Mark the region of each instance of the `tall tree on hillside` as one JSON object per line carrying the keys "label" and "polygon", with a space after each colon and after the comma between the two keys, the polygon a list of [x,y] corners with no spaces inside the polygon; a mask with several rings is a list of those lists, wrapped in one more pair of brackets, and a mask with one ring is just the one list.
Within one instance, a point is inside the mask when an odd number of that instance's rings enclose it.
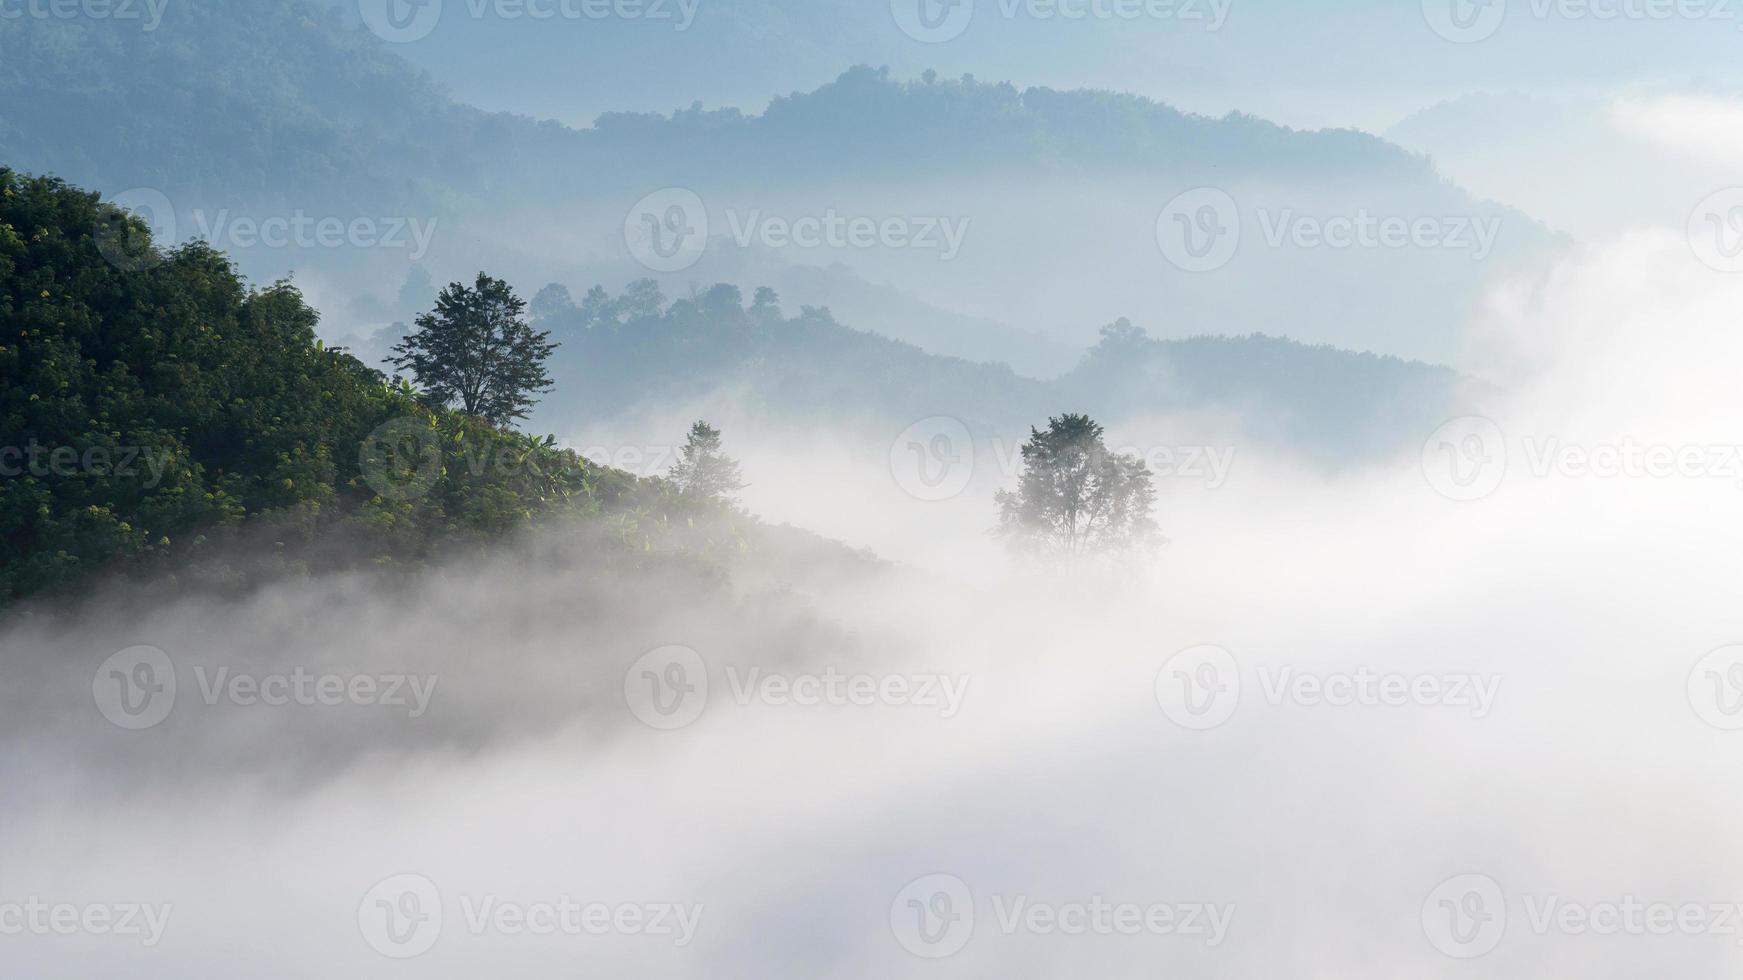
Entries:
{"label": "tall tree on hillside", "polygon": [[995,498],[1001,515],[998,531],[1020,549],[1048,557],[1072,557],[1127,551],[1154,541],[1158,530],[1152,515],[1155,498],[1152,473],[1138,456],[1111,453],[1104,443],[1103,428],[1086,415],[1068,414],[1051,419],[1047,431],[1034,430],[1021,450],[1024,466],[1017,491],[1000,491]]}
{"label": "tall tree on hillside", "polygon": [[505,282],[480,272],[472,288],[456,281],[441,292],[433,312],[418,316],[415,330],[394,347],[394,367],[410,371],[429,399],[442,406],[458,405],[465,412],[500,426],[525,416],[539,394],[553,387],[544,364],[558,345],[549,341],[549,332],[534,331],[525,318],[526,303]]}
{"label": "tall tree on hillside", "polygon": [[704,421],[698,421],[691,429],[679,460],[671,469],[669,479],[678,486],[684,495],[698,500],[729,501],[743,487],[738,464],[721,451],[721,432]]}

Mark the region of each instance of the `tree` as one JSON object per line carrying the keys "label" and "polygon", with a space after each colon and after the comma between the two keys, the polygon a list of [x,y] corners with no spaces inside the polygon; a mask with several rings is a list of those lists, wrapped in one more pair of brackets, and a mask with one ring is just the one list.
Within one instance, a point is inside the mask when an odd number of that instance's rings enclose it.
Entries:
{"label": "tree", "polygon": [[535,294],[530,307],[530,311],[535,321],[542,321],[572,313],[576,308],[570,292],[563,284],[551,283]]}
{"label": "tree", "polygon": [[746,485],[741,482],[738,464],[721,451],[721,433],[705,421],[697,421],[691,429],[679,460],[671,469],[669,478],[685,496],[699,500],[722,501],[732,500],[734,494]]}
{"label": "tree", "polygon": [[663,312],[665,305],[665,298],[656,280],[643,278],[633,281],[628,284],[617,302],[617,310],[625,320],[630,321],[642,318],[658,318]]}
{"label": "tree", "polygon": [[769,287],[763,286],[756,289],[754,295],[753,302],[749,312],[753,318],[760,320],[775,320],[781,316],[780,299],[776,291]]}
{"label": "tree", "polygon": [[1136,456],[1111,453],[1104,444],[1103,428],[1086,415],[1068,414],[1051,419],[1047,431],[1031,430],[1031,436],[1021,450],[1024,467],[1017,491],[1001,491],[995,496],[1000,513],[999,533],[1024,550],[1047,556],[1072,558],[1092,554],[1126,551],[1152,542],[1158,531],[1152,515],[1155,498],[1152,476],[1144,462]]}
{"label": "tree", "polygon": [[594,285],[585,295],[579,307],[579,315],[584,328],[588,330],[599,329],[608,325],[614,328],[618,325],[618,305],[600,285]]}
{"label": "tree", "polygon": [[557,345],[549,341],[549,332],[535,331],[525,319],[526,305],[505,282],[480,272],[473,288],[456,281],[441,292],[433,312],[418,316],[415,330],[394,348],[394,367],[410,371],[430,400],[445,407],[458,402],[462,410],[499,426],[525,417],[537,394],[553,387],[544,364]]}

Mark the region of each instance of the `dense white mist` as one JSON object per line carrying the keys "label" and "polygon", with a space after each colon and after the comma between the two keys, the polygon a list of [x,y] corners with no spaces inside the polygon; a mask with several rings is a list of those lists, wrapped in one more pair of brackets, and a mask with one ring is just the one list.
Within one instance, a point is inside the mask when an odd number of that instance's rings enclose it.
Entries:
{"label": "dense white mist", "polygon": [[1743,153],[1735,133],[1743,107],[1734,85],[1653,80],[1628,84],[1619,81],[1597,91],[1570,92],[1523,87],[1510,90],[1493,87],[1424,109],[1381,133],[1390,141],[1432,157],[1440,171],[1475,195],[1521,209],[1559,230],[1594,243],[1647,227],[1680,227],[1711,193],[1736,184],[1736,166]]}
{"label": "dense white mist", "polygon": [[[582,533],[448,569],[411,592],[379,590],[360,576],[287,585],[239,604],[93,602],[76,618],[44,617],[0,635],[5,657],[1,902],[170,903],[174,910],[155,949],[124,937],[0,935],[5,961],[16,975],[427,977],[628,975],[684,977],[1161,976],[1715,976],[1739,962],[1738,935],[1604,936],[1533,927],[1544,902],[1743,903],[1736,738],[1705,722],[1687,695],[1690,671],[1707,652],[1743,639],[1734,607],[1743,473],[1668,478],[1532,473],[1543,443],[1688,447],[1743,443],[1735,319],[1743,284],[1696,263],[1680,234],[1650,232],[1594,248],[1491,297],[1473,354],[1501,384],[1486,413],[1505,441],[1506,477],[1482,500],[1447,500],[1436,447],[1352,473],[1245,448],[1219,488],[1165,479],[1159,516],[1171,541],[1148,565],[1069,579],[1007,565],[987,537],[996,471],[942,504],[913,499],[889,464],[894,434],[819,432],[739,443],[751,508],[902,560],[888,569],[809,554],[750,555],[724,585],[589,564],[599,549]],[[244,672],[428,673],[440,681],[422,718],[383,708],[205,705],[192,668],[225,664]],[[703,907],[691,943],[647,935],[473,935],[466,912],[485,898],[522,905],[573,900]],[[830,707],[735,702],[733,680],[754,665],[787,676],[835,671],[968,679],[959,714],[917,704]],[[1234,906],[1227,936],[1006,934],[1000,913],[1017,901]],[[1322,678],[1364,670],[1416,679],[1466,676],[1497,685],[1488,704],[1332,705],[1266,697],[1286,671]],[[93,705],[92,672],[131,644],[158,646],[176,661],[181,689],[169,720],[141,733],[117,729]],[[1423,905],[1444,880],[1486,874],[1506,892],[1506,936],[1474,964],[1443,956],[1424,933]],[[373,886],[402,873],[424,876],[440,890],[446,922],[432,950],[400,962],[373,951],[357,919]],[[638,721],[624,683],[643,654],[673,643],[694,649],[711,668],[707,708],[690,727],[661,732]],[[1158,705],[1156,680],[1173,655],[1205,643],[1226,648],[1240,668],[1240,701],[1222,726],[1188,731]],[[958,877],[975,897],[974,935],[954,957],[928,961],[905,950],[890,909],[912,880],[939,873]],[[653,440],[724,404],[678,406],[629,437],[577,428],[570,442]],[[1109,420],[1113,444],[1168,442],[1168,420]]]}

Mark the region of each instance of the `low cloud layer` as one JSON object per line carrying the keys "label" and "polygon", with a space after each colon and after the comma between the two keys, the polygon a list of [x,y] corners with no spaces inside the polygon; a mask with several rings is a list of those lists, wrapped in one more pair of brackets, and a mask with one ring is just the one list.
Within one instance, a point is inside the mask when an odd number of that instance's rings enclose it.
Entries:
{"label": "low cloud layer", "polygon": [[[0,949],[18,975],[333,977],[628,974],[663,977],[1312,975],[1366,977],[1713,975],[1736,963],[1743,927],[1734,813],[1743,654],[1733,607],[1743,473],[1724,474],[1716,452],[1741,442],[1735,316],[1743,285],[1695,262],[1679,232],[1613,241],[1491,297],[1477,350],[1503,395],[1394,462],[1328,474],[1275,450],[1244,452],[1219,487],[1165,481],[1159,517],[1171,542],[1149,564],[1071,578],[1008,565],[986,534],[992,480],[943,503],[916,499],[889,470],[889,441],[821,432],[785,458],[747,433],[743,455],[753,509],[900,559],[887,567],[800,543],[751,553],[720,579],[677,567],[619,568],[587,534],[552,535],[391,590],[361,575],[282,585],[235,604],[195,599],[153,607],[113,593],[6,630],[0,756],[12,804],[0,820]],[[152,725],[143,679],[141,645],[168,657],[176,683],[173,706]],[[1115,442],[1160,438],[1143,423],[1114,423]],[[1690,461],[1703,448],[1701,466],[1660,476],[1653,460]]]}

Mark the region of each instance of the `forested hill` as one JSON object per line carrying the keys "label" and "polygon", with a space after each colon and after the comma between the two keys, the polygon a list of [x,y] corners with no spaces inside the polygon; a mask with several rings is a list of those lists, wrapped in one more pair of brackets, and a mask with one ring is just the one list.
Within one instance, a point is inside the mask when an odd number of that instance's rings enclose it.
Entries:
{"label": "forested hill", "polygon": [[[1039,374],[1065,370],[1057,352],[1088,346],[1087,325],[1131,315],[1161,333],[1182,322],[1219,334],[1271,333],[1436,362],[1457,356],[1462,328],[1493,273],[1538,261],[1554,241],[1530,217],[1470,197],[1438,176],[1429,161],[1361,131],[1298,131],[1246,115],[1198,116],[1142,96],[925,74],[907,79],[861,65],[812,90],[778,97],[760,111],[694,106],[668,113],[608,113],[579,128],[468,107],[358,22],[355,6],[288,0],[174,0],[153,31],[120,19],[0,18],[0,160],[23,172],[54,174],[149,210],[157,228],[217,244],[258,282],[298,273],[342,337],[392,323],[391,292],[419,263],[444,282],[487,268],[518,283],[567,278],[619,287],[655,269],[626,245],[626,221],[662,188],[693,192],[704,213],[689,216],[704,232],[702,267],[660,273],[669,292],[696,282],[783,283],[806,303],[832,306],[863,328],[978,360],[1020,359]],[[1227,267],[1205,276],[1176,269],[1159,243],[1160,218],[1182,194],[1207,186],[1227,191],[1245,240]],[[1490,227],[1492,240],[1458,236],[1444,249],[1298,247],[1284,223],[1364,215],[1451,216],[1454,228]],[[911,247],[798,247],[770,232],[777,224],[833,214],[962,229],[958,252]],[[303,237],[274,245],[258,228],[316,220],[371,230],[330,245]]]}
{"label": "forested hill", "polygon": [[1261,336],[1157,340],[1124,320],[1109,326],[1073,372],[1051,382],[1021,376],[1006,366],[945,357],[842,324],[826,309],[806,307],[789,317],[773,290],[759,289],[747,298],[738,286],[722,284],[670,301],[645,279],[615,297],[596,287],[575,302],[566,288],[548,287],[533,305],[541,326],[563,344],[551,361],[558,388],[536,417],[554,429],[696,399],[724,389],[771,420],[828,423],[859,420],[905,423],[933,415],[951,415],[978,429],[1020,432],[1035,420],[1070,409],[1110,420],[1171,415],[1236,415],[1249,437],[1339,463],[1397,451],[1444,421],[1460,396],[1460,375],[1443,367]]}
{"label": "forested hill", "polygon": [[153,246],[143,225],[56,179],[30,178],[0,167],[0,604],[102,571],[151,570],[153,580],[173,582],[178,575],[214,584],[245,584],[263,574],[361,563],[415,565],[447,549],[562,520],[600,518],[612,521],[612,537],[636,555],[675,525],[694,531],[675,546],[699,554],[718,544],[709,535],[736,533],[731,519],[718,526],[668,518],[716,511],[672,496],[666,485],[593,465],[545,441],[422,404],[413,392],[345,353],[326,349],[315,338],[317,315],[288,283],[248,289],[223,255],[199,243],[164,252]]}
{"label": "forested hill", "polygon": [[330,9],[296,0],[178,0],[163,7],[163,22],[152,30],[128,20],[0,18],[0,159],[21,170],[48,173],[113,194],[134,187],[153,187],[186,206],[287,201],[303,207],[424,208],[448,195],[480,192],[515,150],[515,140],[537,131],[530,123],[457,105],[431,80],[394,55],[372,35],[351,29]]}
{"label": "forested hill", "polygon": [[448,208],[459,198],[538,200],[553,194],[581,196],[667,179],[751,179],[790,182],[911,179],[921,163],[928,178],[1010,172],[1202,170],[1213,167],[1225,175],[1311,175],[1435,182],[1426,160],[1354,131],[1299,132],[1239,114],[1217,119],[1190,115],[1141,97],[1101,92],[1066,92],[963,79],[892,80],[886,71],[860,66],[815,91],[779,98],[761,115],[693,108],[666,115],[615,113],[582,130],[466,107],[339,9],[306,0],[176,0],[152,31],[126,20],[0,18],[0,158],[23,171],[46,172],[112,192],[145,185],[180,201],[229,202],[291,201],[299,205]]}

